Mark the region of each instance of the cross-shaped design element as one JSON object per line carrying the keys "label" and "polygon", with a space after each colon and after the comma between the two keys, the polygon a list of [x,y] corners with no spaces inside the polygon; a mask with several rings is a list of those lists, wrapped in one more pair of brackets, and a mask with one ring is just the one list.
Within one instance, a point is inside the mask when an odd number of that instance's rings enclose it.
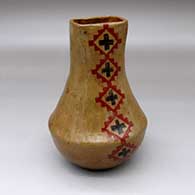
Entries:
{"label": "cross-shaped design element", "polygon": [[118,119],[115,120],[115,125],[112,125],[111,127],[112,131],[116,131],[119,133],[117,134],[122,134],[124,132],[123,129],[124,128],[127,126],[123,123],[120,123]]}
{"label": "cross-shaped design element", "polygon": [[111,63],[107,62],[106,61],[105,66],[102,70],[103,71],[101,72],[106,74],[106,77],[110,77],[111,76],[111,72],[115,71],[114,70],[110,65],[110,64]]}
{"label": "cross-shaped design element", "polygon": [[118,100],[118,96],[115,94],[114,94],[112,90],[110,90],[107,97],[106,96],[106,101],[110,102],[108,101],[110,101],[112,105],[115,105],[116,103],[117,98]]}
{"label": "cross-shaped design element", "polygon": [[130,149],[124,148],[118,153],[119,158],[120,157],[124,157],[123,158],[127,156],[130,151]]}
{"label": "cross-shaped design element", "polygon": [[99,45],[104,47],[105,50],[109,50],[111,45],[115,44],[113,43],[115,42],[111,39],[109,39],[109,34],[106,33],[103,35],[104,39],[103,40],[99,40]]}

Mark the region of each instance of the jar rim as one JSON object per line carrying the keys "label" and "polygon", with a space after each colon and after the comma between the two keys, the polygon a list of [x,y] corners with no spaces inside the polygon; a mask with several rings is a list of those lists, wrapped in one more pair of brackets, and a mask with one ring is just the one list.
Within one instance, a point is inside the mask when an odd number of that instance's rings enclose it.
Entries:
{"label": "jar rim", "polygon": [[122,17],[116,16],[98,16],[96,17],[80,18],[75,18],[70,20],[70,24],[71,23],[78,26],[85,26],[98,25],[102,25],[104,23],[109,23],[116,24],[128,22],[126,21],[128,20]]}

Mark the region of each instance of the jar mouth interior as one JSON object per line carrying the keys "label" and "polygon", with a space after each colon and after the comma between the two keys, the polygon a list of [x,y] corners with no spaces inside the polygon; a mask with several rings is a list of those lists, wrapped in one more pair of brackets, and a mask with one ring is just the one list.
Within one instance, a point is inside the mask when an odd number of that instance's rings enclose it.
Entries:
{"label": "jar mouth interior", "polygon": [[124,19],[116,16],[109,16],[105,17],[98,17],[79,19],[73,19],[73,23],[74,22],[80,25],[94,24],[109,23],[113,23],[120,22],[124,21]]}

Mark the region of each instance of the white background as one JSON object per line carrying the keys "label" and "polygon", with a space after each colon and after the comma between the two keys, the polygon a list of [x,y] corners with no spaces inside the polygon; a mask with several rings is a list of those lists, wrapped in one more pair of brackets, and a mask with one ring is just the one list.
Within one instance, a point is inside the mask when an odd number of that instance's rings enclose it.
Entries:
{"label": "white background", "polygon": [[[195,134],[194,130],[195,102],[195,6],[195,1],[140,1],[107,1],[54,1],[39,0],[31,1],[4,1],[0,0],[0,119],[1,123],[0,134],[0,194],[4,195],[11,194],[17,195],[36,194],[118,194],[148,195],[165,194],[195,194]],[[130,161],[117,168],[106,171],[93,172],[81,169],[67,162],[57,151],[50,136],[47,125],[48,117],[53,110],[62,92],[69,70],[69,27],[68,20],[73,17],[83,17],[96,15],[117,15],[125,17],[129,20],[129,32],[127,41],[126,62],[127,73],[130,84],[137,99],[147,116],[149,123],[143,144]]]}

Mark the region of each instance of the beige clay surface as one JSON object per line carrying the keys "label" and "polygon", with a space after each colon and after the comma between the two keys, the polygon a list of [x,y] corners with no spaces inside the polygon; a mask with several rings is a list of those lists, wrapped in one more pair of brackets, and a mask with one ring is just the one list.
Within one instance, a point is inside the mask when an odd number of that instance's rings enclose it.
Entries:
{"label": "beige clay surface", "polygon": [[[110,168],[119,165],[125,160],[129,159],[134,150],[125,157],[117,160],[108,157],[118,147],[124,144],[126,145],[131,144],[135,145],[136,149],[142,142],[147,124],[146,118],[133,95],[127,80],[125,69],[125,60],[124,55],[128,25],[128,23],[126,19],[118,17],[101,17],[97,18],[70,20],[71,62],[70,73],[63,93],[54,111],[51,115],[49,121],[49,126],[52,136],[57,147],[62,154],[72,162],[82,167],[93,169],[101,169]],[[109,58],[112,58],[120,66],[120,70],[115,78],[110,83],[118,89],[125,95],[119,109],[113,112],[95,101],[99,94],[108,84],[95,76],[97,75],[92,74],[92,69],[95,69],[100,60],[105,58],[105,55],[100,52],[93,47],[89,45],[89,41],[94,39],[94,35],[97,35],[99,30],[101,30],[105,24],[117,34],[121,41],[113,51],[109,54]],[[133,123],[133,125],[126,139],[122,141],[102,130],[109,117],[115,115],[116,113],[121,115]],[[98,38],[102,40],[103,34]],[[112,38],[114,37],[107,32]]]}

